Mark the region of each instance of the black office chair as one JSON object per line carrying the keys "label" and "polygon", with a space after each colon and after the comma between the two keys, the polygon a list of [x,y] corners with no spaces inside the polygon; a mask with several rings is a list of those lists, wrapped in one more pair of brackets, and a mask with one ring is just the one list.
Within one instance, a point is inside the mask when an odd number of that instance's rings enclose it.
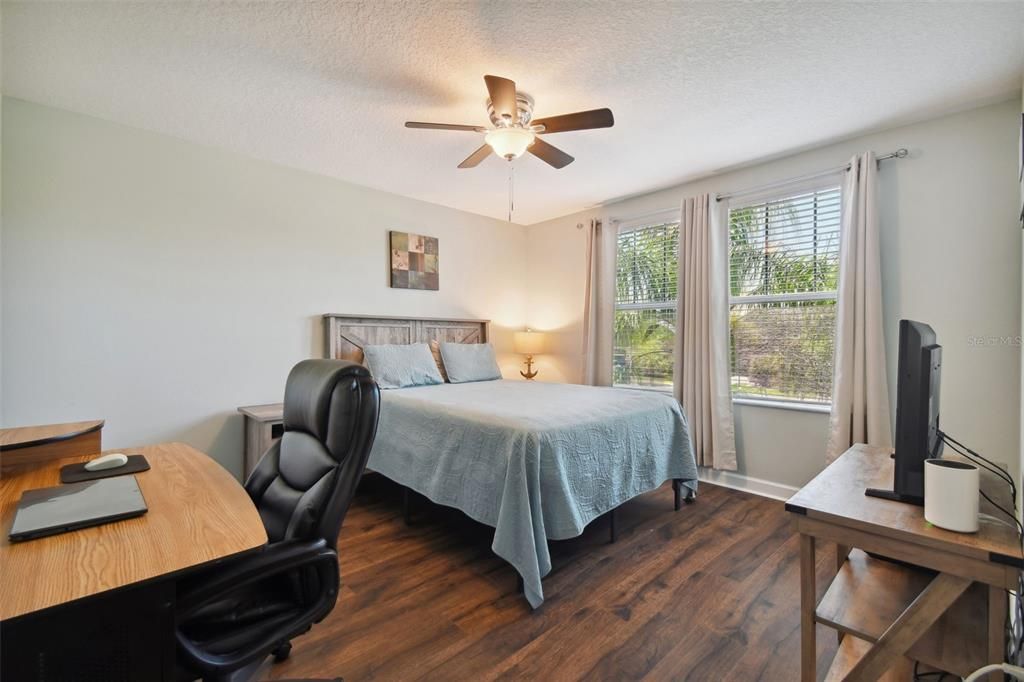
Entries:
{"label": "black office chair", "polygon": [[180,583],[178,589],[176,625],[179,673],[185,678],[224,679],[245,668],[257,666],[271,653],[278,661],[288,657],[293,639],[324,618],[336,604],[340,583],[336,544],[342,523],[366,464],[377,429],[380,397],[378,386],[364,366],[340,360],[305,360],[294,366],[287,379],[284,401],[284,434],[263,456],[245,483],[266,528],[269,543],[262,549]]}

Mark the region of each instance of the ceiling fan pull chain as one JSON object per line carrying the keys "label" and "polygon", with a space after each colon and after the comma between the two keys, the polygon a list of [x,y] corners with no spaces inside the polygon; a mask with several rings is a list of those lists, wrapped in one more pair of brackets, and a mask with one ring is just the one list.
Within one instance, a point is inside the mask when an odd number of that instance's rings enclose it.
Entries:
{"label": "ceiling fan pull chain", "polygon": [[513,162],[509,159],[509,193],[508,216],[508,222],[512,222],[512,215],[514,211],[514,169]]}

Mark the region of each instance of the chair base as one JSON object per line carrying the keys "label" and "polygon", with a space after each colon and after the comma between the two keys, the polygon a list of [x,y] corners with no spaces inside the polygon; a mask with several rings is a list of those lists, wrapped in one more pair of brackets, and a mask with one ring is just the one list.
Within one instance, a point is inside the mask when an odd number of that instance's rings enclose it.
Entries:
{"label": "chair base", "polygon": [[273,657],[274,663],[279,663],[288,659],[292,649],[292,645],[290,642],[286,642],[271,651]]}
{"label": "chair base", "polygon": [[264,659],[257,659],[257,660],[231,673],[220,675],[202,676],[202,682],[250,682],[258,677],[257,676],[264,663]]}

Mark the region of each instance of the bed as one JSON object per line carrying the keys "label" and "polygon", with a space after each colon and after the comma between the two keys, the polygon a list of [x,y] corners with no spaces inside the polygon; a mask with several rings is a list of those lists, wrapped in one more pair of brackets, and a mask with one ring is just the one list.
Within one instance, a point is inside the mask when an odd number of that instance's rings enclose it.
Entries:
{"label": "bed", "polygon": [[[579,536],[588,523],[636,496],[674,480],[677,510],[680,496],[694,496],[697,476],[686,418],[676,401],[668,395],[648,391],[521,381],[498,380],[459,384],[443,384],[382,391],[380,424],[368,467],[439,504],[450,506],[495,529],[492,549],[520,573],[524,595],[534,609],[543,602],[542,578],[552,569],[547,542]],[[488,329],[486,321],[377,318],[325,315],[328,356],[361,361],[361,348],[367,344],[443,341],[469,343],[486,342]]]}

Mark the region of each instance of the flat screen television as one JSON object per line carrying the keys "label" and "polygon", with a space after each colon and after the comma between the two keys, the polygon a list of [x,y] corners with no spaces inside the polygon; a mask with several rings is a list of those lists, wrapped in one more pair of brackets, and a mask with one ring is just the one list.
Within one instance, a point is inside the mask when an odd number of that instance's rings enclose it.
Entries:
{"label": "flat screen television", "polygon": [[892,490],[868,489],[867,495],[922,505],[924,500],[924,460],[938,457],[942,454],[942,441],[939,429],[939,408],[941,365],[941,346],[937,344],[934,330],[927,324],[909,320],[901,320],[899,331],[898,379],[896,413],[894,485]]}

